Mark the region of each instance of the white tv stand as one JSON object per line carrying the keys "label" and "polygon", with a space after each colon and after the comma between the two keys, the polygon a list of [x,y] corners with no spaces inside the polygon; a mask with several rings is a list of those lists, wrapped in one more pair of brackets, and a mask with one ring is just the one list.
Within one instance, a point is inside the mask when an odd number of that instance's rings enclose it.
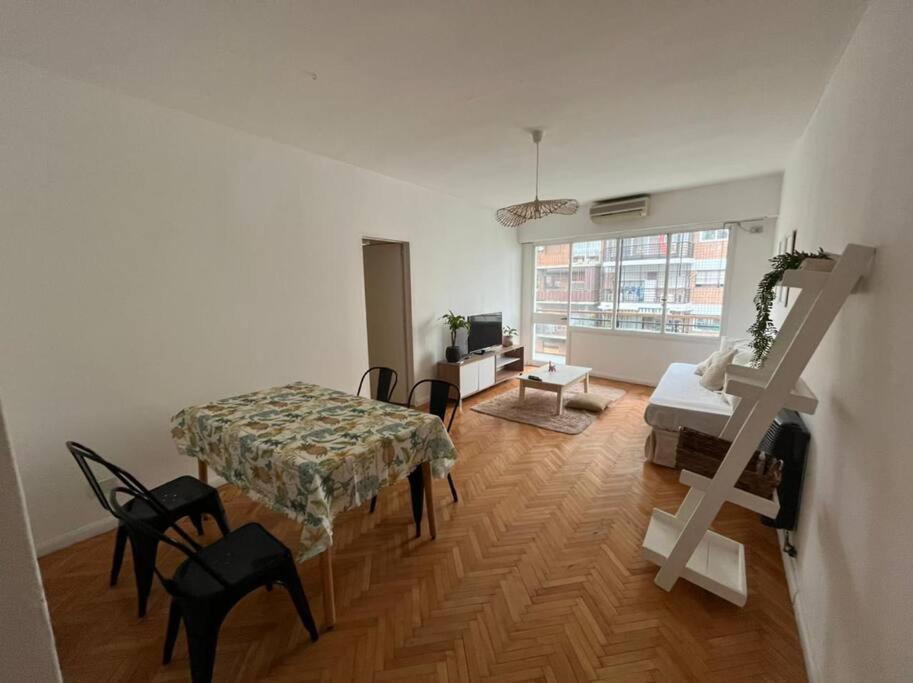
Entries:
{"label": "white tv stand", "polygon": [[502,346],[488,348],[483,354],[472,353],[456,362],[440,361],[437,366],[437,376],[459,387],[461,399],[516,377],[524,371],[524,347],[520,345],[506,347]]}

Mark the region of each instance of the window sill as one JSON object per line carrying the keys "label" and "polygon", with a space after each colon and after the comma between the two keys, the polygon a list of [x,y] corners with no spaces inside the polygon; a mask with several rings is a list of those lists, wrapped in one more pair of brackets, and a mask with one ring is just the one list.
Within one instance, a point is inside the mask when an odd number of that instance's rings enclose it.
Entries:
{"label": "window sill", "polygon": [[568,325],[569,334],[585,333],[592,334],[612,336],[647,338],[666,341],[700,343],[714,346],[718,346],[722,335],[712,336],[694,335],[626,330]]}

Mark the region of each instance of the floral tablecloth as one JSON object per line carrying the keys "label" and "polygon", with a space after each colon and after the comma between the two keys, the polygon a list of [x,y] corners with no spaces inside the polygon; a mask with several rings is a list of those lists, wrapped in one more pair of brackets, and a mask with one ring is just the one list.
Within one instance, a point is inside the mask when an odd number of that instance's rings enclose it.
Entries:
{"label": "floral tablecloth", "polygon": [[312,384],[301,382],[186,408],[172,418],[172,435],[181,453],[204,461],[227,480],[260,502],[300,522],[303,527],[298,555],[300,561],[317,555],[331,545],[333,517],[370,499],[382,488],[401,479],[426,460],[431,463],[433,476],[443,478],[455,463],[457,453],[441,420],[434,415],[347,394]]}

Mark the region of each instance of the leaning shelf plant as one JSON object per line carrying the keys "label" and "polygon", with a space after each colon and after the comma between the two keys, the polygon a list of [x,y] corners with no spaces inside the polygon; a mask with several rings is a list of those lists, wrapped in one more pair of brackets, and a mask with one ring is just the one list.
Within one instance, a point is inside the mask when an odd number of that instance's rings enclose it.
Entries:
{"label": "leaning shelf plant", "polygon": [[454,362],[459,361],[461,354],[460,349],[456,341],[457,333],[462,329],[470,330],[472,324],[465,316],[454,314],[451,309],[447,314],[443,315],[442,319],[449,328],[451,337],[451,346],[445,350],[445,357],[448,362]]}
{"label": "leaning shelf plant", "polygon": [[777,330],[771,319],[771,311],[775,296],[775,288],[781,281],[786,271],[796,269],[807,259],[827,259],[831,258],[820,247],[817,253],[795,251],[776,255],[770,259],[773,269],[764,276],[760,282],[754,300],[756,311],[756,319],[754,323],[748,330],[752,338],[751,343],[754,354],[752,362],[755,367],[760,367],[763,363],[777,334]]}

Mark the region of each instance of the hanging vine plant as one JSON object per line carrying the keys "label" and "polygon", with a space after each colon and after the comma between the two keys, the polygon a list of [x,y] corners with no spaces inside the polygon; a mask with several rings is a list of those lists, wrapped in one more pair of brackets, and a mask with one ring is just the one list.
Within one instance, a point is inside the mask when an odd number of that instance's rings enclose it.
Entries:
{"label": "hanging vine plant", "polygon": [[820,247],[817,253],[795,251],[776,255],[770,259],[773,269],[764,276],[760,282],[754,300],[756,311],[756,319],[754,323],[747,331],[752,335],[753,363],[757,368],[763,363],[777,334],[777,330],[771,319],[771,311],[775,296],[775,288],[782,279],[785,271],[798,268],[805,259],[828,259],[827,254]]}

